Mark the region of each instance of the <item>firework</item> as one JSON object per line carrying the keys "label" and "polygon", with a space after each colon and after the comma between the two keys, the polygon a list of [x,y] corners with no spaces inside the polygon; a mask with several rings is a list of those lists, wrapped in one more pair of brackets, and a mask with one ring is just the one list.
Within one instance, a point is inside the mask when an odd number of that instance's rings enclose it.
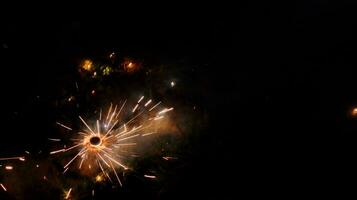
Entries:
{"label": "firework", "polygon": [[[77,152],[64,166],[64,174],[72,165],[77,167],[81,171],[94,168],[98,170],[95,176],[96,182],[101,182],[105,176],[111,181],[110,174],[115,177],[120,186],[122,183],[119,173],[129,169],[128,163],[129,157],[137,157],[129,149],[137,146],[136,139],[140,137],[145,137],[157,133],[155,126],[159,120],[163,119],[166,113],[173,110],[173,108],[168,108],[158,109],[161,101],[151,106],[153,104],[151,99],[147,100],[142,95],[131,109],[126,109],[126,101],[119,106],[111,104],[108,110],[104,115],[100,109],[98,119],[91,123],[87,122],[81,115],[79,118],[85,129],[78,131],[72,139],[75,142],[70,146],[52,151],[50,154],[55,154],[73,151]],[[59,126],[73,132],[71,127],[58,122],[57,123]],[[48,138],[52,141],[61,141],[60,139]],[[152,179],[152,176],[147,177]]]}

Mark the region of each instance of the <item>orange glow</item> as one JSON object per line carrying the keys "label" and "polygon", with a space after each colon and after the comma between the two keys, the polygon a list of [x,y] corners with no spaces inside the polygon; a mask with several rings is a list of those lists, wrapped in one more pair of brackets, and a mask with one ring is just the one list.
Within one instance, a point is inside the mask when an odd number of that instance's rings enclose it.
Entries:
{"label": "orange glow", "polygon": [[353,108],[352,113],[353,116],[357,116],[357,108]]}
{"label": "orange glow", "polygon": [[95,179],[97,183],[98,182],[102,182],[103,181],[103,177],[101,175],[97,175]]}
{"label": "orange glow", "polygon": [[90,71],[93,69],[93,64],[91,60],[84,60],[84,62],[83,62],[81,67],[82,67],[83,70]]}
{"label": "orange glow", "polygon": [[122,64],[125,71],[129,73],[134,72],[140,69],[141,66],[140,63],[135,62],[131,60],[127,59],[128,60],[125,60],[123,64]]}

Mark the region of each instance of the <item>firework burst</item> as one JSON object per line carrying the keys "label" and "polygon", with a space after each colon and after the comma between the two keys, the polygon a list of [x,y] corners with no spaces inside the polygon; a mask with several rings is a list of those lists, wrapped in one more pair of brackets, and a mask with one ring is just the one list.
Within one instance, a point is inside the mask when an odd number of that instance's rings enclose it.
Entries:
{"label": "firework burst", "polygon": [[[95,170],[96,173],[94,177],[96,181],[102,180],[104,175],[111,181],[111,175],[115,177],[119,185],[123,185],[120,177],[120,173],[131,168],[127,165],[130,157],[137,157],[131,150],[137,146],[136,140],[140,137],[145,137],[157,133],[157,126],[162,118],[163,119],[166,113],[173,110],[173,108],[165,108],[159,109],[161,102],[154,104],[151,99],[147,100],[143,96],[133,105],[132,109],[127,109],[126,101],[119,106],[111,104],[107,112],[104,113],[100,110],[98,119],[90,123],[81,116],[79,118],[85,129],[78,131],[72,139],[73,144],[67,148],[67,147],[50,152],[50,154],[55,154],[73,151],[77,152],[64,166],[64,174],[71,166],[75,166],[82,171],[86,169]],[[57,121],[58,125],[72,132],[72,128]],[[60,139],[49,138],[49,140],[60,142]]]}

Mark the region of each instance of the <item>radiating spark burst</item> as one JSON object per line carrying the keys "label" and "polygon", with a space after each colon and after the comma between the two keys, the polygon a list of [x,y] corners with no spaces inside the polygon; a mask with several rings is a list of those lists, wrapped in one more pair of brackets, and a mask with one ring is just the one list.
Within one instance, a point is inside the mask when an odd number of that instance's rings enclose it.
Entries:
{"label": "radiating spark burst", "polygon": [[[105,175],[111,182],[111,178],[108,174],[107,171],[114,175],[118,183],[123,186],[118,173],[130,169],[126,161],[130,157],[137,157],[128,148],[135,147],[137,144],[134,139],[150,135],[157,132],[151,130],[156,120],[164,118],[164,114],[174,109],[172,108],[165,108],[161,110],[156,110],[161,103],[157,103],[153,106],[149,106],[152,100],[144,100],[145,96],[141,96],[139,100],[135,104],[132,109],[126,112],[131,117],[125,116],[124,108],[126,104],[126,100],[120,106],[111,104],[106,114],[103,114],[100,108],[99,118],[94,123],[88,123],[81,115],[79,118],[85,128],[84,130],[77,132],[77,136],[71,140],[75,141],[72,146],[52,151],[50,154],[62,153],[75,150],[76,154],[64,165],[64,174],[76,161],[79,170],[84,170],[84,166],[88,166],[89,170],[94,166],[100,173],[95,176],[96,182],[101,182]],[[68,126],[57,122],[58,125],[68,130],[73,130]]]}

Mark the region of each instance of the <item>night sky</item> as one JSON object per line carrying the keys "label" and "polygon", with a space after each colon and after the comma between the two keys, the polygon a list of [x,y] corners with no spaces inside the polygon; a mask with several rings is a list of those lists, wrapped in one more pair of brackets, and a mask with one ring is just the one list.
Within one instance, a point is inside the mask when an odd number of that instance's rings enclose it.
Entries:
{"label": "night sky", "polygon": [[[56,121],[90,113],[99,106],[144,92],[175,107],[174,116],[178,133],[159,138],[153,147],[165,147],[177,160],[166,162],[160,161],[157,155],[144,156],[138,163],[137,171],[128,175],[125,179],[123,188],[112,188],[111,184],[97,185],[95,197],[85,194],[92,192],[84,186],[83,194],[74,199],[184,199],[191,198],[234,199],[248,197],[304,197],[312,191],[318,196],[325,194],[345,194],[355,186],[349,183],[353,179],[354,158],[357,127],[356,116],[351,115],[353,108],[357,107],[356,76],[357,17],[355,4],[344,0],[336,4],[320,1],[299,1],[295,3],[283,4],[264,3],[257,5],[237,5],[227,10],[221,7],[200,12],[192,11],[171,13],[170,9],[152,16],[135,9],[131,15],[120,15],[110,14],[96,18],[83,18],[79,20],[49,20],[23,17],[17,20],[1,19],[0,46],[2,126],[0,145],[0,157],[23,155],[25,150],[34,152],[26,163],[14,162],[15,171],[7,171],[0,167],[0,183],[18,184],[20,189],[15,193],[0,191],[0,199],[62,199],[61,184],[44,184],[41,173],[55,170],[55,161],[48,154],[52,146],[47,138],[59,133]],[[114,51],[121,58],[130,58],[141,64],[141,69],[133,73],[118,72],[106,78],[93,81],[79,72],[80,63],[85,59],[103,63],[110,63],[107,58]],[[156,180],[143,179],[139,174],[153,168],[160,178]],[[48,167],[43,172],[25,168],[40,163]],[[71,94],[77,97],[75,103],[63,103]],[[98,91],[96,95],[89,95],[93,87]],[[76,91],[75,82],[79,83],[80,91]],[[176,83],[175,87],[169,87],[172,80]],[[6,165],[9,161],[0,161],[0,165]],[[70,179],[83,180],[72,175]]]}

